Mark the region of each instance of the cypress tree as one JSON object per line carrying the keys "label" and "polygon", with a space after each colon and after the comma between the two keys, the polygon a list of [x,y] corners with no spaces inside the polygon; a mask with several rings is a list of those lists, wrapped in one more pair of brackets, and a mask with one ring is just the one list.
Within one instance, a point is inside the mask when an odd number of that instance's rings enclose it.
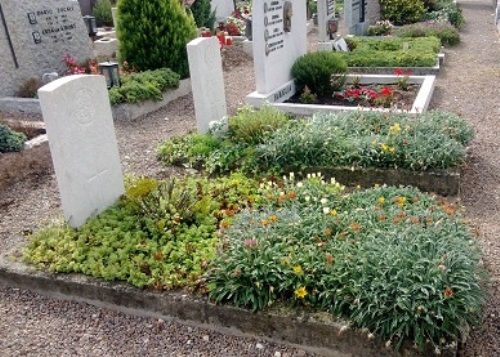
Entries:
{"label": "cypress tree", "polygon": [[189,41],[196,37],[196,27],[193,17],[185,11],[179,0],[119,0],[117,8],[117,16],[119,20],[117,35],[120,42],[119,49],[120,60],[125,61],[134,66],[140,71],[162,68],[169,68],[178,73],[183,79],[189,75],[188,63],[186,46]]}
{"label": "cypress tree", "polygon": [[211,11],[211,0],[196,0],[191,7],[191,11],[193,15],[195,21],[198,28],[204,27],[213,30],[215,25],[216,17],[215,11]]}

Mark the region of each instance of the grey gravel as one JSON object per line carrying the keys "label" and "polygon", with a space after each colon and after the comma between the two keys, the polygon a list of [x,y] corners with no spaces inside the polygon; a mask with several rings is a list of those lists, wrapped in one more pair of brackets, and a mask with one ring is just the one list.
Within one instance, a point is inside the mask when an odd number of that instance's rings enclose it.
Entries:
{"label": "grey gravel", "polygon": [[[461,34],[462,42],[459,46],[446,49],[446,65],[439,75],[431,108],[441,108],[461,114],[475,126],[476,136],[471,148],[471,157],[462,171],[463,176],[461,200],[466,209],[466,214],[475,228],[484,256],[484,264],[490,276],[488,305],[482,327],[473,331],[460,355],[470,357],[500,356],[500,121],[500,42],[493,23],[491,0],[460,1],[467,23]],[[47,298],[31,292],[0,286],[0,356],[155,356],[308,356],[305,351],[271,343],[257,339],[226,336],[216,332],[166,321],[131,316],[85,304]],[[117,122],[116,127],[123,167],[126,174],[145,175],[160,177],[177,173],[161,167],[155,159],[155,147],[165,138],[195,129],[193,98],[189,95],[177,100],[159,111],[134,122]],[[0,193],[0,203],[7,202],[5,206],[0,205],[0,255],[11,258],[18,256],[18,250],[25,242],[24,233],[32,231],[50,219],[60,216],[60,201],[54,175],[41,180],[25,180]],[[239,60],[237,66],[225,66],[225,84],[229,111],[233,114],[243,103],[245,95],[254,90],[253,67],[250,58],[230,52],[225,54],[225,61]],[[309,38],[314,41],[314,32]],[[309,48],[315,48],[312,41]]]}

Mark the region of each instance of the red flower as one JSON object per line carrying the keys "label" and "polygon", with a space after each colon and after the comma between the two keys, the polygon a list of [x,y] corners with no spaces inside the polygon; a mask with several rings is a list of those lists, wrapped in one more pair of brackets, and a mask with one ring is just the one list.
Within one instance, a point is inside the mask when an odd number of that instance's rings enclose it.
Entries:
{"label": "red flower", "polygon": [[394,74],[398,76],[403,75],[403,73],[404,73],[402,69],[398,68],[394,70]]}
{"label": "red flower", "polygon": [[390,88],[386,87],[385,87],[381,90],[380,94],[384,96],[388,96],[392,94],[392,90]]}

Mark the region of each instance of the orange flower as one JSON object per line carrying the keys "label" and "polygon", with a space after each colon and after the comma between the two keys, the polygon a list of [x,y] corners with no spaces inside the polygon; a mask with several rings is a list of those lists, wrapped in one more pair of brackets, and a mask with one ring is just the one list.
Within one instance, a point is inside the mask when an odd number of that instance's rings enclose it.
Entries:
{"label": "orange flower", "polygon": [[226,221],[222,221],[221,223],[221,227],[223,228],[227,228],[229,227],[229,223]]}
{"label": "orange flower", "polygon": [[346,234],[345,232],[341,232],[338,236],[339,239],[341,239],[345,238]]}
{"label": "orange flower", "polygon": [[279,198],[283,200],[287,198],[285,197],[287,197],[285,193],[281,193],[283,194],[280,194]]}
{"label": "orange flower", "polygon": [[445,299],[446,298],[451,298],[453,295],[453,290],[451,288],[447,287],[444,292]]}
{"label": "orange flower", "polygon": [[288,195],[289,198],[294,199],[297,197],[296,193],[292,192],[291,191]]}
{"label": "orange flower", "polygon": [[271,217],[270,215],[270,220],[274,222],[278,221],[278,217],[276,215],[272,215]]}
{"label": "orange flower", "polygon": [[414,224],[419,224],[420,222],[420,218],[418,217],[411,217],[410,220],[411,223]]}
{"label": "orange flower", "polygon": [[351,228],[352,228],[354,232],[358,232],[360,230],[361,226],[357,223],[353,223],[351,226]]}
{"label": "orange flower", "polygon": [[331,236],[333,231],[332,228],[326,228],[324,233],[325,233],[326,236]]}
{"label": "orange flower", "polygon": [[273,199],[273,195],[269,194],[265,197],[267,197],[267,199],[272,200]]}
{"label": "orange flower", "polygon": [[327,254],[326,258],[326,262],[329,264],[332,264],[334,260],[333,256],[331,254]]}
{"label": "orange flower", "polygon": [[431,217],[427,217],[426,219],[426,223],[429,224],[433,223],[433,218]]}
{"label": "orange flower", "polygon": [[387,217],[385,216],[387,215],[383,214],[379,216],[379,221],[385,221]]}
{"label": "orange flower", "polygon": [[266,219],[263,219],[261,222],[263,226],[267,226],[269,223],[270,222]]}

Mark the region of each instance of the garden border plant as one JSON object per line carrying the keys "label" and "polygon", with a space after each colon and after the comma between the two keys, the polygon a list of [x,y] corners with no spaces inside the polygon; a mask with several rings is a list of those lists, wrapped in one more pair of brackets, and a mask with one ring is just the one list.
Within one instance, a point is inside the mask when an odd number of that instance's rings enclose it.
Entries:
{"label": "garden border plant", "polygon": [[[355,328],[365,329],[369,339],[379,339],[397,349],[406,342],[413,343],[419,348],[433,347],[437,351],[459,342],[466,325],[474,325],[480,317],[484,301],[478,248],[466,223],[461,219],[459,207],[446,201],[437,200],[412,188],[379,187],[346,195],[338,182],[325,183],[318,173],[298,183],[292,174],[284,180],[256,183],[241,176],[220,180],[213,184],[205,179],[188,178],[160,183],[144,178],[134,182],[121,202],[77,230],[59,225],[45,229],[36,234],[24,256],[28,261],[57,272],[82,272],[112,280],[128,280],[136,286],[148,286],[160,290],[183,287],[190,291],[209,292],[214,300],[257,310],[266,309],[270,305],[298,307],[310,312],[323,311],[349,319]],[[200,242],[205,248],[195,249]]]}

